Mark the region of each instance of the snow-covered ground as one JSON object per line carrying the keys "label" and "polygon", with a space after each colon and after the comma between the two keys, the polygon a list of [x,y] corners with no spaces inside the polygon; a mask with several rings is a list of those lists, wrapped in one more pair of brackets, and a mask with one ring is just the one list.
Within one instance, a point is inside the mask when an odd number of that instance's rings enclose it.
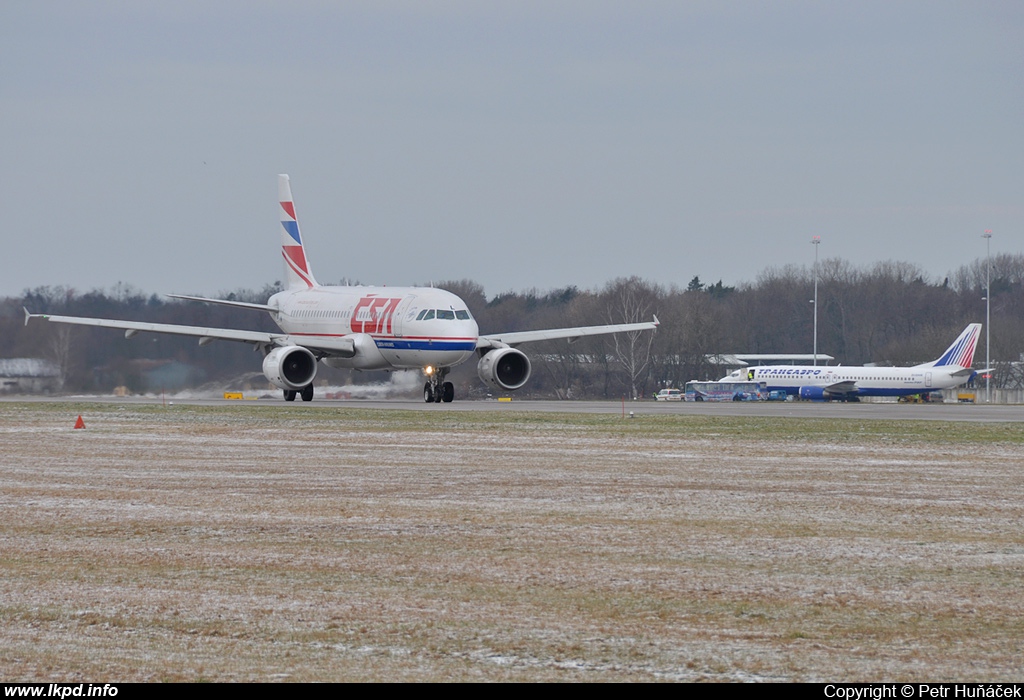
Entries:
{"label": "snow-covered ground", "polygon": [[[1024,437],[1005,425],[958,426],[938,423],[857,424],[757,418],[721,423],[718,418],[582,416],[360,410],[341,405],[312,412],[241,402],[220,407],[119,404],[22,404],[0,403],[0,674],[7,680],[813,680],[1019,680],[1024,599]],[[87,428],[72,428],[79,412]]]}

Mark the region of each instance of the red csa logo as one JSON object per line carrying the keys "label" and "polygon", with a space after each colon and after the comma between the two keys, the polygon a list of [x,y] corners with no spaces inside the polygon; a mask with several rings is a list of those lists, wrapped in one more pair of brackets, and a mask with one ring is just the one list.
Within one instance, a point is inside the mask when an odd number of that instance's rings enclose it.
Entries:
{"label": "red csa logo", "polygon": [[401,298],[383,298],[372,296],[361,298],[353,310],[351,325],[352,332],[373,334],[390,333],[392,329],[392,316]]}

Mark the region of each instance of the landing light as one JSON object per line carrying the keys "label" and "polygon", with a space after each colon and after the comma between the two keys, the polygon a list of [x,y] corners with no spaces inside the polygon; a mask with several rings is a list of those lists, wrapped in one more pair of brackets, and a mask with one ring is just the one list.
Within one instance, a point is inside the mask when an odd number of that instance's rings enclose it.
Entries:
{"label": "landing light", "polygon": [[428,366],[424,368],[425,375],[433,375],[434,369],[432,366]]}

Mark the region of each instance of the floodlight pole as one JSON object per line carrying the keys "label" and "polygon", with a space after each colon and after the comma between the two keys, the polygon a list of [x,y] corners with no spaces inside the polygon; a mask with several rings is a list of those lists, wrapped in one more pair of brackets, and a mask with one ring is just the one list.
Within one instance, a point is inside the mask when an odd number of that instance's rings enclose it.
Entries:
{"label": "floodlight pole", "polygon": [[986,319],[985,327],[986,329],[986,403],[991,403],[990,382],[991,373],[990,350],[990,315],[991,295],[990,276],[991,272],[990,251],[990,242],[992,235],[991,229],[985,231],[981,236],[986,239]]}
{"label": "floodlight pole", "polygon": [[814,307],[813,334],[813,365],[817,366],[817,345],[818,291],[818,247],[821,241],[819,236],[814,236],[811,241],[814,246],[815,255],[813,272],[814,278],[814,298],[812,302]]}

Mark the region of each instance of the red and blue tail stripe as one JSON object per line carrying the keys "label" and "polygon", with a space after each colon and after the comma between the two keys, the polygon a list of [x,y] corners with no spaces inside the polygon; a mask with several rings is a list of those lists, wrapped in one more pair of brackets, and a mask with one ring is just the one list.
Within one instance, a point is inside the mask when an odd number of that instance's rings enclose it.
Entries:
{"label": "red and blue tail stripe", "polygon": [[282,174],[279,178],[279,199],[282,211],[281,215],[282,235],[282,253],[285,264],[285,273],[288,289],[309,288],[317,286],[305,255],[291,193],[289,176]]}
{"label": "red and blue tail stripe", "polygon": [[933,365],[937,367],[944,366],[956,366],[964,368],[972,367],[973,357],[980,335],[981,324],[970,324],[957,339]]}

